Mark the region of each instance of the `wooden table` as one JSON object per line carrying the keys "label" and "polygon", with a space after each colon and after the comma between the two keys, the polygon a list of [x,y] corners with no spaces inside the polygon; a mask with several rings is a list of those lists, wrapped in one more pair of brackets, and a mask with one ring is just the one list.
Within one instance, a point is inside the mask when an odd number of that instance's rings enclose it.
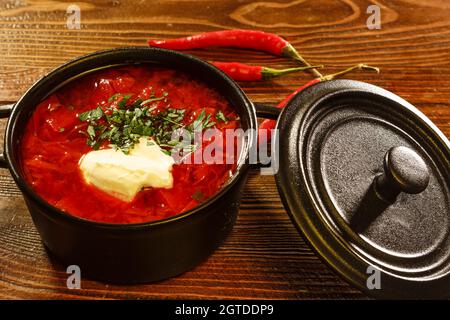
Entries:
{"label": "wooden table", "polygon": [[[349,78],[365,81],[388,89],[405,98],[422,110],[446,135],[450,136],[450,2],[443,0],[405,0],[401,1],[329,0],[270,1],[266,2],[217,0],[127,1],[85,1],[81,3],[81,30],[69,30],[66,26],[66,10],[71,1],[10,1],[0,0],[0,102],[7,103],[17,100],[31,84],[50,70],[69,59],[98,50],[124,46],[146,45],[146,39],[175,37],[225,28],[254,28],[277,33],[287,38],[312,62],[328,65],[326,72],[330,73],[361,61],[382,68],[380,75],[368,73],[353,73]],[[238,221],[231,235],[215,254],[193,270],[173,279],[150,285],[118,286],[83,279],[81,290],[67,290],[65,268],[46,252],[34,227],[21,196],[7,170],[1,169],[0,174],[0,298],[237,298],[273,298],[294,299],[317,298],[366,298],[362,293],[345,283],[321,262],[299,236],[290,221],[281,203],[273,177],[252,173],[245,190]],[[272,82],[242,83],[243,89],[254,102],[276,103],[313,76],[299,73]],[[278,68],[294,66],[290,61],[254,52],[228,49],[190,51],[207,60],[228,61],[236,60]],[[367,30],[367,7],[374,3],[381,5],[382,25],[381,30]],[[2,136],[6,120],[1,120],[0,131]]]}

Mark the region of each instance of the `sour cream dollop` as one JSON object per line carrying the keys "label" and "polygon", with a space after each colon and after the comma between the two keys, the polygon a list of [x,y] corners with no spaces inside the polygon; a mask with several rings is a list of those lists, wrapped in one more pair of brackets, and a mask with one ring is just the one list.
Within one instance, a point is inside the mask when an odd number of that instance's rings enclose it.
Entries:
{"label": "sour cream dollop", "polygon": [[172,167],[174,163],[174,159],[170,156],[164,153],[156,143],[142,136],[130,151],[128,155],[119,150],[109,149],[96,150],[89,152],[81,157],[79,162],[79,166],[86,182],[117,198],[127,202],[132,201],[136,195],[141,189],[146,187],[163,188],[172,188],[173,184]]}

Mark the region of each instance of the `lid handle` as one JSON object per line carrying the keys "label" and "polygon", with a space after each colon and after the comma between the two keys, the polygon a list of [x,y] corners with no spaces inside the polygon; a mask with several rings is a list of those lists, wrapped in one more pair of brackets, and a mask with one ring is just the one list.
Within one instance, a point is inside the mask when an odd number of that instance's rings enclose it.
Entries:
{"label": "lid handle", "polygon": [[412,149],[404,146],[398,146],[390,149],[386,154],[384,158],[384,173],[376,177],[374,183],[376,193],[383,199],[389,202],[393,203],[400,192],[405,192],[411,194],[418,194],[425,190],[428,185],[430,177],[430,172],[424,160]]}

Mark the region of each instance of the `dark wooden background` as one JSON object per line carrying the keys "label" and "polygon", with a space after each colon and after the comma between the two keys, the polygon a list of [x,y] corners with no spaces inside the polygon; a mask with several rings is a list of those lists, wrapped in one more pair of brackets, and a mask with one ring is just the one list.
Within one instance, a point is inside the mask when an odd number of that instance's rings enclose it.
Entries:
{"label": "dark wooden background", "polygon": [[[85,1],[81,3],[81,30],[66,29],[66,10],[71,1],[8,1],[0,0],[0,103],[12,102],[19,98],[30,85],[53,68],[68,60],[97,50],[132,45],[145,45],[147,39],[173,37],[226,28],[256,28],[286,36],[310,62],[328,65],[327,72],[333,72],[360,61],[381,67],[381,74],[355,73],[348,77],[381,86],[398,94],[417,106],[449,136],[450,132],[450,0],[404,0],[400,1],[330,0],[269,1],[265,2],[218,0],[124,1]],[[175,278],[155,284],[131,286],[116,286],[83,279],[81,290],[67,290],[65,269],[47,254],[28,214],[21,196],[7,170],[0,169],[0,298],[245,298],[274,298],[293,299],[316,298],[366,298],[362,293],[343,282],[319,260],[302,240],[290,222],[279,198],[273,178],[252,173],[246,188],[238,221],[230,237],[211,258],[193,270]],[[312,77],[308,74],[300,74],[265,83],[242,83],[243,89],[255,102],[275,103]],[[293,66],[290,61],[254,52],[225,49],[191,51],[204,59],[223,61],[239,61],[279,68]],[[382,7],[382,30],[366,29],[366,9],[372,3]],[[2,137],[5,124],[3,119],[0,125]]]}

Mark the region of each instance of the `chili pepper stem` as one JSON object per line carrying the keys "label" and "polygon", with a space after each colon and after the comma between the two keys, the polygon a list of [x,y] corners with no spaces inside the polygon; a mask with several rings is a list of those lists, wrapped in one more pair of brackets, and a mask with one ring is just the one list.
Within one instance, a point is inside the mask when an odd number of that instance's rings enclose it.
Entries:
{"label": "chili pepper stem", "polygon": [[319,65],[315,66],[310,66],[300,67],[281,69],[276,69],[267,67],[263,67],[261,71],[262,76],[264,80],[267,80],[276,77],[296,72],[308,70],[315,68],[321,68],[324,66],[322,65]]}
{"label": "chili pepper stem", "polygon": [[320,77],[320,80],[323,81],[331,80],[355,70],[369,70],[374,71],[378,73],[380,72],[379,68],[360,63],[361,64],[358,64],[336,73],[323,76]]}
{"label": "chili pepper stem", "polygon": [[[291,44],[287,44],[283,49],[283,55],[293,58],[293,59],[301,62],[306,66],[311,67],[311,64],[302,57],[298,52]],[[322,74],[316,69],[314,68],[310,68],[311,72],[317,77],[322,77]]]}

